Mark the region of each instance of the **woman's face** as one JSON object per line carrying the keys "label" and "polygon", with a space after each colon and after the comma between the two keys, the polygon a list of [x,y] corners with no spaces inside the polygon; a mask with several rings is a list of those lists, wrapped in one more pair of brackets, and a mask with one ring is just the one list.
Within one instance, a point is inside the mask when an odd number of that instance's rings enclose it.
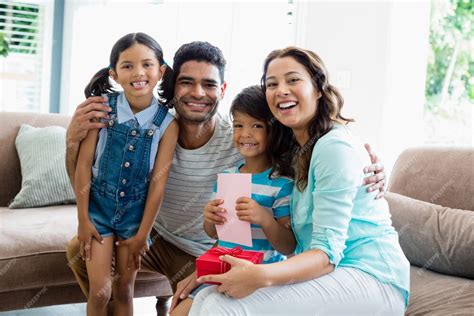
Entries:
{"label": "woman's face", "polygon": [[266,93],[266,98],[271,111],[276,118],[283,124],[294,130],[307,130],[309,123],[316,113],[317,101],[321,97],[321,93],[314,87],[309,73],[303,65],[298,62],[292,57],[275,58],[269,63],[265,79]]}

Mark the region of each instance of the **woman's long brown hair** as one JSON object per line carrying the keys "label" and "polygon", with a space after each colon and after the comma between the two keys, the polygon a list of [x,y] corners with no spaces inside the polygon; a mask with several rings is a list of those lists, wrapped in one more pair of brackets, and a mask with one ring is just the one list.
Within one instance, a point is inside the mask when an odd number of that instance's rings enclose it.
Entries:
{"label": "woman's long brown hair", "polygon": [[[341,121],[347,123],[355,120],[344,118],[341,114],[344,101],[341,95],[337,89],[329,83],[328,73],[324,64],[320,57],[312,51],[292,46],[286,48],[272,51],[265,60],[264,65],[264,71],[261,80],[262,89],[266,90],[266,78],[269,65],[274,59],[288,57],[292,58],[305,67],[312,79],[312,83],[316,90],[320,92],[321,96],[315,105],[316,109],[316,114],[308,124],[309,139],[304,146],[299,146],[293,136],[290,128],[280,130],[282,134],[275,138],[278,142],[278,139],[287,141],[291,138],[292,143],[287,146],[285,152],[276,153],[286,160],[291,160],[281,164],[286,166],[290,162],[294,166],[296,185],[299,191],[303,191],[307,187],[310,162],[314,147],[318,140],[332,129],[334,122]],[[273,144],[269,144],[271,149]]]}

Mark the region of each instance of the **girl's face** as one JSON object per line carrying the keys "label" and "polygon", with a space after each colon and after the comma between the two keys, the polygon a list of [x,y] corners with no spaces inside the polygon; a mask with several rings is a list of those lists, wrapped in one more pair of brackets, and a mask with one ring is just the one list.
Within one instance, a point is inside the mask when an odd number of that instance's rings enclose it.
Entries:
{"label": "girl's face", "polygon": [[233,139],[234,145],[239,151],[244,158],[263,158],[267,159],[266,151],[268,130],[264,121],[261,121],[243,113],[235,111],[232,115],[233,117]]}
{"label": "girl's face", "polygon": [[311,80],[311,76],[304,66],[298,62],[292,57],[275,58],[269,63],[265,80],[266,92],[266,98],[272,113],[280,122],[294,130],[307,130],[309,123],[316,113],[318,99],[321,97],[321,93],[315,88]]}
{"label": "girl's face", "polygon": [[166,66],[160,66],[153,50],[143,44],[135,43],[132,46],[120,53],[115,69],[110,71],[110,74],[115,81],[121,85],[132,109],[135,110],[132,104],[136,103],[149,105],[155,88],[157,84],[162,77]]}

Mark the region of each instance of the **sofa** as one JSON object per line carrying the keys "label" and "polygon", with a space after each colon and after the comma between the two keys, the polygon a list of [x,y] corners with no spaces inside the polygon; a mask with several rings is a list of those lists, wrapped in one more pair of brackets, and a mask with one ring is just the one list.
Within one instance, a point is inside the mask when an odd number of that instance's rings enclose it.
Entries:
{"label": "sofa", "polygon": [[474,315],[474,148],[434,147],[420,147],[405,150],[398,158],[392,171],[385,198],[389,203],[393,224],[399,235],[401,247],[411,264],[411,295],[406,315]]}
{"label": "sofa", "polygon": [[[37,127],[42,127],[55,125],[66,127],[71,117],[55,114],[15,113],[0,112],[0,151],[1,155],[0,166],[0,311],[30,308],[52,305],[85,302],[86,300],[77,283],[68,265],[65,251],[67,243],[77,232],[76,205],[60,205],[18,209],[11,209],[7,207],[9,203],[20,190],[22,183],[22,177],[19,158],[15,146],[15,140],[21,124],[26,124]],[[163,275],[152,272],[139,272],[135,286],[135,297],[149,296],[166,297],[172,295],[168,280]],[[61,164],[58,168],[65,167]]]}

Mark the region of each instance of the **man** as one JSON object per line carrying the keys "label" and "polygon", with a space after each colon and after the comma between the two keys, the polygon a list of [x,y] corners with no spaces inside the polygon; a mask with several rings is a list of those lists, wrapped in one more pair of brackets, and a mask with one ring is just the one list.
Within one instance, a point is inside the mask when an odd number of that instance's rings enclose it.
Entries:
{"label": "man", "polygon": [[[174,105],[180,131],[173,161],[170,171],[162,205],[151,236],[153,243],[141,262],[144,268],[162,273],[169,278],[174,294],[172,308],[197,285],[195,278],[195,259],[213,245],[215,241],[209,238],[204,231],[202,215],[204,205],[209,201],[217,174],[241,161],[241,157],[232,145],[231,124],[217,112],[219,103],[224,97],[226,86],[224,75],[226,62],[220,49],[206,42],[193,42],[181,46],[175,54],[173,66],[175,73]],[[100,97],[90,97],[77,108],[67,132],[67,151],[66,162],[69,175],[73,184],[79,146],[89,129],[105,127],[104,123],[97,123],[90,120],[106,117],[107,107],[103,105],[104,99]],[[84,293],[88,296],[88,282],[85,264],[82,260],[77,260],[79,252],[87,261],[90,257],[90,245],[92,238],[102,239],[96,231],[86,240],[79,241],[75,236],[69,243],[67,253],[70,265]],[[369,167],[370,171],[379,172],[367,182],[376,183],[370,188],[374,190],[383,189],[383,166],[376,164]],[[371,154],[374,164],[377,160],[376,156]]]}

